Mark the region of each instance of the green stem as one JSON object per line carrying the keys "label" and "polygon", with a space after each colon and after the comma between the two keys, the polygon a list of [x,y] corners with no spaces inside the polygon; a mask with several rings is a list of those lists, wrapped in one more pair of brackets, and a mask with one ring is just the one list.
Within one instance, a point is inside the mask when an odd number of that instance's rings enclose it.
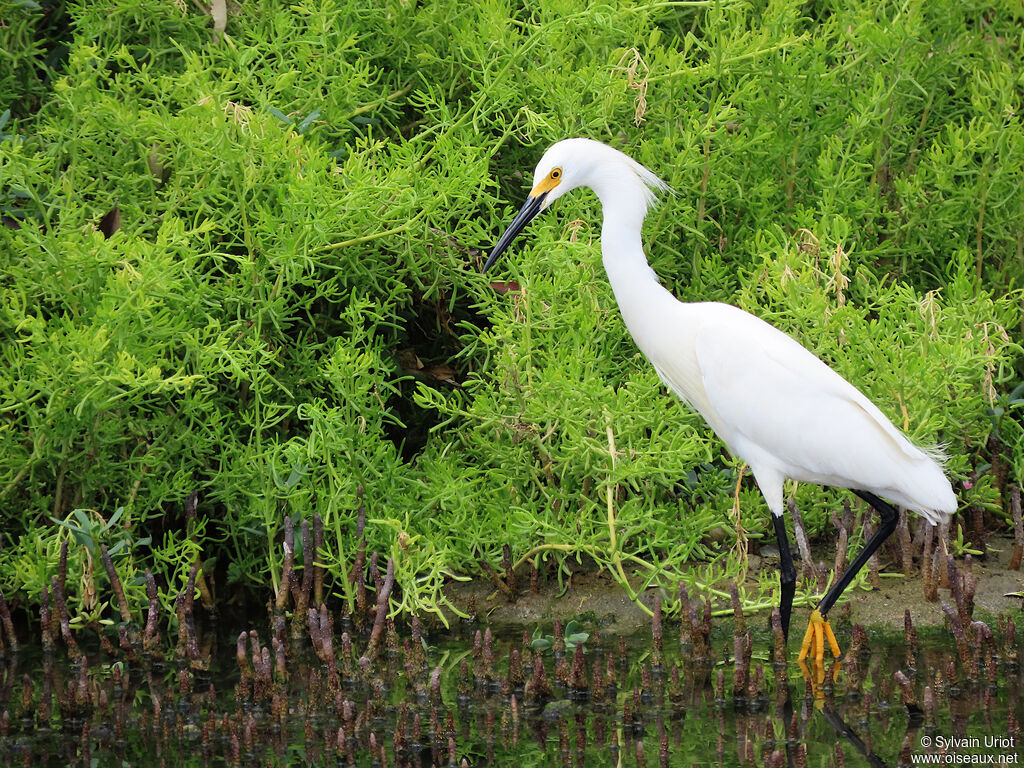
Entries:
{"label": "green stem", "polygon": [[387,230],[339,242],[330,244],[313,249],[310,253],[314,254],[328,252],[337,249],[361,244],[402,232],[408,229],[418,220],[419,216],[417,216],[397,227]]}
{"label": "green stem", "polygon": [[347,115],[343,120],[350,120],[360,115],[370,111],[388,102],[400,98],[408,93],[412,87],[411,82],[402,88],[376,101],[357,108]]}

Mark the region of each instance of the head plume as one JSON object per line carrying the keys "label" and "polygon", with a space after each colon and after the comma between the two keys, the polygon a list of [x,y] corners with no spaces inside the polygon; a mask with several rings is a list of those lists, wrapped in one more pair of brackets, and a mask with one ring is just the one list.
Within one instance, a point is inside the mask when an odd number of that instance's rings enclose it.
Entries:
{"label": "head plume", "polygon": [[[672,188],[651,171],[619,150],[600,142],[585,138],[573,138],[560,141],[550,147],[538,163],[534,178],[534,191],[544,189],[552,171],[556,169],[561,172],[561,182],[547,191],[545,207],[563,194],[579,186],[591,187],[605,203],[609,202],[607,198],[616,191],[626,188],[640,192],[635,198],[642,208],[639,212],[642,217],[657,201],[661,193],[673,193]],[[638,183],[629,184],[631,179]]]}

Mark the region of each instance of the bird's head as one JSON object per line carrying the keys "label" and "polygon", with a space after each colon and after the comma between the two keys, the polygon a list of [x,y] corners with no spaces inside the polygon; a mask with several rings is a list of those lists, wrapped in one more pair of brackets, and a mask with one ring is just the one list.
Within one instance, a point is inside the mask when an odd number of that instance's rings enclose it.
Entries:
{"label": "bird's head", "polygon": [[546,151],[535,169],[532,189],[526,201],[510,225],[496,243],[484,265],[483,272],[487,271],[530,222],[557,199],[568,192],[582,186],[593,188],[604,203],[604,191],[634,184],[637,188],[635,199],[640,207],[641,221],[649,205],[653,203],[658,191],[666,191],[670,188],[650,171],[621,152],[600,142],[584,138],[572,138],[557,142]]}

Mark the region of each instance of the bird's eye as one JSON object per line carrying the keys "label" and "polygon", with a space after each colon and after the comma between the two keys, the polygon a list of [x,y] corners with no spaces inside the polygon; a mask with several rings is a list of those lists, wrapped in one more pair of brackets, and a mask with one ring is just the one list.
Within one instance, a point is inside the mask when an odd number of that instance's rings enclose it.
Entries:
{"label": "bird's eye", "polygon": [[550,173],[550,178],[555,179],[559,179],[562,174],[561,168],[554,168]]}

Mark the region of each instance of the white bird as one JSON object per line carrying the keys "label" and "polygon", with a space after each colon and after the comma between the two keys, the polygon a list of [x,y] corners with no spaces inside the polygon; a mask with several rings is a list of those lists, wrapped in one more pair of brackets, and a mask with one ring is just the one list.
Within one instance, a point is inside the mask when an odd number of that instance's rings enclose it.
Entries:
{"label": "white bird", "polygon": [[749,465],[772,514],[780,552],[780,611],[784,632],[788,633],[796,577],[784,524],[783,479],[851,489],[881,514],[881,525],[860,554],[824,596],[811,616],[800,655],[802,661],[812,646],[820,663],[826,637],[836,658],[840,652],[826,616],[847,585],[897,525],[898,513],[883,497],[917,513],[933,524],[944,522],[958,505],[936,454],[912,444],[867,397],[795,340],[752,314],[731,305],[711,302],[682,303],[660,284],[643,251],[640,228],[658,192],[670,190],[655,174],[618,150],[589,139],[578,138],[559,141],[546,151],[535,170],[532,191],[516,217],[494,246],[482,270],[486,272],[532,219],[564,194],[580,186],[594,190],[603,208],[601,243],[603,263],[626,326],[667,387],[699,413],[734,454]]}

